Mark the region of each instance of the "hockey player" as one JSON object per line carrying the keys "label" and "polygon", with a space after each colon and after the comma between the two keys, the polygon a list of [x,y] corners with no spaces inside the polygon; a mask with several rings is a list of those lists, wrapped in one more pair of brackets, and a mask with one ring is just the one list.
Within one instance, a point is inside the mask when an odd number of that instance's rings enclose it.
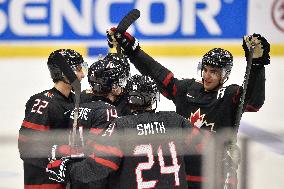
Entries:
{"label": "hockey player", "polygon": [[71,92],[72,88],[69,82],[57,65],[58,61],[58,56],[64,57],[67,62],[75,73],[80,81],[84,78],[85,74],[84,71],[88,68],[82,57],[78,52],[70,49],[60,49],[51,53],[48,59],[47,63],[54,86],[53,88],[34,95],[30,97],[26,104],[25,117],[19,131],[18,145],[21,159],[23,160],[24,172],[24,188],[28,189],[32,188],[43,189],[62,189],[66,186],[53,181],[48,178],[45,170],[52,144],[59,144],[55,141],[59,138],[63,142],[60,136],[54,136],[55,133],[68,128],[68,125],[70,114],[74,106],[74,96]]}
{"label": "hockey player", "polygon": [[[88,81],[90,85],[92,92],[93,97],[91,102],[83,103],[80,107],[90,107],[91,110],[95,110],[99,109],[103,110],[100,114],[96,114],[96,111],[94,111],[92,116],[88,116],[91,115],[89,111],[85,111],[84,110],[85,114],[79,114],[84,115],[86,119],[82,119],[82,117],[79,117],[82,125],[86,125],[88,129],[94,127],[98,129],[98,125],[102,126],[101,123],[106,123],[107,121],[111,121],[113,117],[118,117],[116,111],[111,111],[116,105],[118,99],[123,91],[124,87],[125,87],[130,74],[130,67],[128,59],[124,56],[120,56],[115,53],[109,53],[105,58],[97,61],[91,65],[88,71]],[[110,124],[106,124],[100,129],[103,129]],[[109,109],[104,107],[112,107],[109,111],[105,111]],[[101,122],[98,121],[102,118]]]}
{"label": "hockey player", "polygon": [[[151,107],[156,103],[158,90],[155,83],[147,76],[143,76],[135,75],[129,79],[127,85],[128,101],[131,108],[132,115],[125,116],[118,118],[112,122],[104,132],[102,132],[101,137],[97,137],[96,144],[93,145],[94,153],[88,156],[86,160],[74,163],[63,160],[57,170],[53,167],[49,173],[53,176],[68,180],[78,180],[82,182],[98,181],[105,182],[107,178],[109,188],[116,189],[135,188],[139,189],[148,188],[162,188],[166,189],[177,188],[183,188],[187,189],[187,185],[184,160],[185,152],[189,150],[188,147],[193,145],[193,141],[188,145],[188,139],[191,135],[193,130],[188,121],[184,118],[174,112],[157,112]],[[203,139],[201,133],[197,134],[195,132],[198,141]],[[59,174],[61,170],[65,174]]]}
{"label": "hockey player", "polygon": [[[122,91],[126,84],[129,77],[130,67],[128,60],[124,55],[120,56],[115,53],[109,53],[106,57],[95,62],[89,67],[88,72],[88,81],[92,90],[92,101],[83,103],[80,105],[78,122],[79,132],[79,136],[83,136],[78,140],[80,144],[86,145],[87,153],[86,155],[93,153],[93,149],[95,145],[95,140],[101,133],[114,119],[118,117],[118,113],[115,106],[116,101],[118,96]],[[85,184],[71,180],[71,189],[82,188],[93,188],[94,184],[98,188],[99,183],[89,183]],[[69,147],[58,149],[60,155],[65,153],[59,150],[63,149],[65,150]],[[65,154],[67,157],[69,152],[67,149]],[[73,114],[71,114],[71,119],[73,119]]]}
{"label": "hockey player", "polygon": [[[111,104],[115,106],[118,112],[118,116],[121,116],[130,114],[130,111],[128,106],[127,105],[127,100],[125,94],[124,88],[126,83],[126,79],[130,76],[130,71],[129,60],[126,56],[122,55],[121,56],[116,53],[108,53],[106,57],[103,59],[108,59],[110,63],[111,62],[115,62],[119,61],[122,63],[117,65],[118,69],[112,77],[116,77],[113,79],[116,79],[114,86],[109,94],[111,96],[110,98],[112,102]],[[84,90],[81,95],[81,102],[89,102],[98,100],[101,97],[98,97],[98,93],[95,91],[93,86],[91,86],[91,89]],[[110,82],[112,83],[113,78],[108,78],[104,75],[104,80],[100,81],[97,81],[95,88],[110,88]],[[115,70],[115,67],[114,69],[111,70]]]}
{"label": "hockey player", "polygon": [[[235,85],[223,86],[229,77],[233,64],[233,56],[229,51],[219,48],[215,48],[206,53],[203,57],[199,67],[202,74],[202,82],[195,79],[177,79],[171,71],[164,67],[141,49],[137,40],[127,32],[123,33],[118,33],[114,27],[107,31],[108,43],[111,48],[114,42],[113,37],[121,47],[125,54],[129,56],[130,60],[139,71],[143,74],[151,76],[157,83],[162,94],[169,99],[173,101],[176,107],[176,112],[186,118],[195,126],[199,128],[203,128],[213,132],[219,132],[225,128],[231,128],[235,133],[228,149],[228,155],[236,165],[239,161],[239,156],[229,156],[239,150],[235,144],[234,145],[238,128],[235,124],[236,120],[236,114],[240,101],[240,97],[243,91],[242,87]],[[264,103],[265,91],[265,70],[264,65],[270,64],[270,46],[265,38],[258,34],[254,34],[251,36],[245,36],[243,39],[243,46],[247,61],[249,54],[249,48],[256,43],[252,64],[251,72],[245,98],[244,111],[249,111],[253,112],[258,111]],[[194,187],[198,188],[203,180],[200,169],[188,169],[188,181]],[[231,184],[233,188],[237,183],[232,180]],[[230,178],[226,180],[230,183]]]}

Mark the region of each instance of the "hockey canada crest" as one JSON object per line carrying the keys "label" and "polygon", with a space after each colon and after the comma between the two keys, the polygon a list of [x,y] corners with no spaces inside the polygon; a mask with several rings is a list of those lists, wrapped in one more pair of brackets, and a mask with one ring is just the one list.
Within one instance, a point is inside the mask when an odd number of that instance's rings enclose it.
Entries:
{"label": "hockey canada crest", "polygon": [[217,132],[214,129],[214,123],[207,123],[207,121],[203,118],[207,115],[206,114],[202,114],[201,116],[200,109],[200,108],[193,113],[192,112],[189,119],[190,123],[194,125],[194,126],[199,128],[203,127],[204,129],[208,129],[212,132]]}

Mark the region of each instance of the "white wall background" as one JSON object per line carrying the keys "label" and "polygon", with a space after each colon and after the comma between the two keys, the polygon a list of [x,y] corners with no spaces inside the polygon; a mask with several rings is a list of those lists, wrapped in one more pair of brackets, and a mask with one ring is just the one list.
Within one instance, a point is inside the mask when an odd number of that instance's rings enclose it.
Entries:
{"label": "white wall background", "polygon": [[284,9],[280,7],[283,6],[284,1],[282,0],[249,0],[248,24],[248,34],[256,32],[256,33],[260,33],[264,36],[272,43],[279,43],[283,44],[284,40],[284,21],[283,19]]}

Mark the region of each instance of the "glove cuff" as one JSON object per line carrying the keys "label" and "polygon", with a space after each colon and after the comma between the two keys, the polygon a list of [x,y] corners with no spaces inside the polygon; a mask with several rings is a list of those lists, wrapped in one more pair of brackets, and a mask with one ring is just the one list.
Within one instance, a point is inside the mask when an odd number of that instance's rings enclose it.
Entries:
{"label": "glove cuff", "polygon": [[[132,40],[134,41],[129,41],[128,44],[123,44],[122,49],[125,54],[130,56],[135,54],[136,52],[140,50],[140,47],[139,42],[136,38],[132,37]],[[129,37],[128,39],[130,39]]]}
{"label": "glove cuff", "polygon": [[[261,41],[262,46],[261,48],[263,51],[263,53],[261,57],[257,58],[253,58],[252,61],[252,67],[256,67],[260,68],[265,66],[263,65],[267,65],[270,64],[270,54],[269,56],[270,49],[270,45],[265,38],[260,35],[261,34],[255,34],[254,32],[253,37],[257,37],[257,39]],[[249,54],[249,50],[246,43],[244,39],[243,38],[243,42],[242,46],[245,52],[246,59],[248,62]]]}
{"label": "glove cuff", "polygon": [[134,50],[126,51],[125,54],[131,56],[135,55],[138,51],[140,51],[141,48],[137,40],[136,39],[135,44],[137,41],[138,44],[135,48]]}
{"label": "glove cuff", "polygon": [[270,56],[268,55],[265,56],[264,54],[263,57],[252,59],[252,67],[264,67],[264,65],[266,65],[270,64]]}

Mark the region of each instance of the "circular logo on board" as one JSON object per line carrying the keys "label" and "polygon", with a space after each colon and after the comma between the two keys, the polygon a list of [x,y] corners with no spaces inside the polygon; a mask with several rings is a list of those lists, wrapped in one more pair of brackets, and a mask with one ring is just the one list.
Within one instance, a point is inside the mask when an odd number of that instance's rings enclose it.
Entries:
{"label": "circular logo on board", "polygon": [[271,11],[272,19],[274,24],[280,31],[284,32],[284,0],[275,0],[272,6],[272,13]]}

